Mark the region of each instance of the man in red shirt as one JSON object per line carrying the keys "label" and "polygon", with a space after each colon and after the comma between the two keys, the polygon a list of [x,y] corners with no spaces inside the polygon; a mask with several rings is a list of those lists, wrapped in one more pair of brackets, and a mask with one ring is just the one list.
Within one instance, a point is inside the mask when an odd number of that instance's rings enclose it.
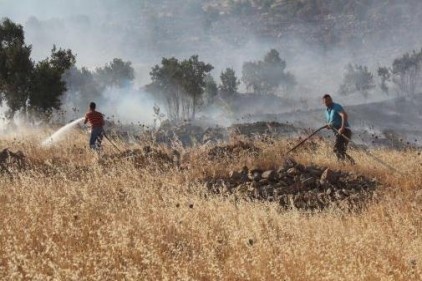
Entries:
{"label": "man in red shirt", "polygon": [[91,127],[91,133],[89,142],[90,148],[94,149],[98,149],[101,147],[101,143],[103,138],[104,132],[103,128],[104,124],[104,115],[101,113],[95,110],[97,105],[93,102],[91,102],[89,106],[89,111],[86,113],[84,123],[85,124],[89,123]]}

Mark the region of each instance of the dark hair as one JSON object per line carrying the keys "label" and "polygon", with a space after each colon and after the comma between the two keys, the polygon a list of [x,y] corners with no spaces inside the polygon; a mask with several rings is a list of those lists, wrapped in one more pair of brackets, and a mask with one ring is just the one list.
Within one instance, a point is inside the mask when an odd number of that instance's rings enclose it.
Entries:
{"label": "dark hair", "polygon": [[89,106],[91,108],[89,109],[95,110],[96,109],[96,105],[95,102],[91,102]]}
{"label": "dark hair", "polygon": [[325,94],[323,97],[323,99],[330,98],[331,100],[331,96],[329,94]]}

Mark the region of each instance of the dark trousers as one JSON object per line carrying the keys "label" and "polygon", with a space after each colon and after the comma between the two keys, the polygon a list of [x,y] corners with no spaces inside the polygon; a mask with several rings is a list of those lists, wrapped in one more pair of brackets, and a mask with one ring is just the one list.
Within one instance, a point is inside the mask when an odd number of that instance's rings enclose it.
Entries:
{"label": "dark trousers", "polygon": [[102,127],[98,127],[96,128],[92,128],[90,137],[89,144],[90,148],[95,149],[100,149],[103,137],[103,134],[104,132]]}
{"label": "dark trousers", "polygon": [[347,154],[346,152],[349,141],[345,138],[346,137],[351,140],[352,133],[350,129],[346,128],[343,134],[345,137],[337,133],[335,133],[336,135],[336,139],[334,147],[334,152],[339,160],[342,161],[349,160],[353,165],[355,162],[352,157]]}

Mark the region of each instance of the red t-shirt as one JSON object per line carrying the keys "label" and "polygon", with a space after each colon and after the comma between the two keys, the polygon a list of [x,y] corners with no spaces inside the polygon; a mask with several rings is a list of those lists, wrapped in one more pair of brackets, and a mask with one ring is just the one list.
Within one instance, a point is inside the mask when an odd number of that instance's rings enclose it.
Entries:
{"label": "red t-shirt", "polygon": [[95,111],[91,111],[85,114],[85,122],[83,123],[89,123],[93,129],[94,128],[103,127],[104,125],[104,118],[102,113]]}

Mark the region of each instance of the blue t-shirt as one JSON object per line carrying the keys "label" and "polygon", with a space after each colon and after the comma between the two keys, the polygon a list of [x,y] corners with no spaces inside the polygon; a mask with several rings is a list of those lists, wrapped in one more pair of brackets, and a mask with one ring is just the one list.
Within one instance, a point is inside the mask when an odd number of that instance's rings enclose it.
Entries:
{"label": "blue t-shirt", "polygon": [[[339,104],[335,103],[332,103],[331,106],[327,107],[327,108],[325,112],[326,119],[328,124],[330,124],[337,129],[341,128],[342,120],[341,116],[338,113],[344,111],[343,107]],[[345,125],[345,127],[349,127],[349,124],[346,120]]]}

